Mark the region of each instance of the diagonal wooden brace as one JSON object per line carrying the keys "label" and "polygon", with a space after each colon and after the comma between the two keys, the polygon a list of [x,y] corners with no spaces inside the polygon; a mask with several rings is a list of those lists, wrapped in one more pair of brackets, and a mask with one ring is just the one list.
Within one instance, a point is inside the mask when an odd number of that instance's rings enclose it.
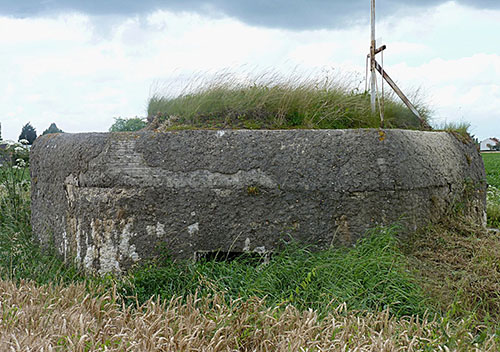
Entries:
{"label": "diagonal wooden brace", "polygon": [[420,114],[415,107],[409,100],[401,90],[380,65],[374,58],[373,61],[376,69],[406,105],[420,121],[422,128],[426,130],[432,129],[425,119],[422,118]]}

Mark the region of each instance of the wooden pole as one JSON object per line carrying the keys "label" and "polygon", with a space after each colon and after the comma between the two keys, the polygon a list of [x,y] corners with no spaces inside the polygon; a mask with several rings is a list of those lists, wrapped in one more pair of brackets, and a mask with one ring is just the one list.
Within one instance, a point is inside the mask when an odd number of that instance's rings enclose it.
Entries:
{"label": "wooden pole", "polygon": [[[418,111],[392,79],[378,63],[375,56],[387,48],[384,44],[379,48],[376,47],[375,30],[375,0],[371,0],[371,39],[370,52],[368,56],[370,60],[371,82],[370,88],[371,102],[371,111],[373,115],[376,111],[376,100],[377,96],[376,75],[377,71],[382,75],[382,86],[384,80],[388,83],[395,92],[412,112],[420,121],[423,129],[430,129],[430,127],[426,120],[422,118]],[[383,106],[380,106],[381,122],[381,129],[384,125]],[[382,105],[383,103],[383,89],[382,91]]]}
{"label": "wooden pole", "polygon": [[429,130],[430,127],[426,120],[422,118],[418,111],[415,107],[391,78],[383,68],[375,61],[374,62],[376,69],[401,99],[405,104],[413,113],[420,121],[422,128]]}
{"label": "wooden pole", "polygon": [[371,87],[370,91],[371,97],[371,112],[375,114],[376,108],[376,78],[375,55],[376,46],[375,31],[375,0],[371,0],[371,35],[370,56],[370,60],[371,82]]}

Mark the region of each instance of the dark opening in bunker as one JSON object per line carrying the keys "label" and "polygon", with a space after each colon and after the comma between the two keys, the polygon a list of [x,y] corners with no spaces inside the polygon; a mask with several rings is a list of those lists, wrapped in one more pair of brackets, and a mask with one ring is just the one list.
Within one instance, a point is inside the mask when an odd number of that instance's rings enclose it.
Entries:
{"label": "dark opening in bunker", "polygon": [[237,261],[251,265],[266,264],[269,262],[272,253],[269,251],[263,253],[242,251],[196,251],[194,254],[195,261],[202,261],[206,262],[210,261],[219,262],[229,262],[237,260]]}

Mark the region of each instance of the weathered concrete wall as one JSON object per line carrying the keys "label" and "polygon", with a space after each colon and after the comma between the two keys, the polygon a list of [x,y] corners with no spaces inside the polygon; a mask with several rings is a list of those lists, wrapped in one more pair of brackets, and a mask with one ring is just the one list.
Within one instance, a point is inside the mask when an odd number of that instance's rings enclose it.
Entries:
{"label": "weathered concrete wall", "polygon": [[31,152],[32,192],[32,223],[34,232],[44,247],[55,247],[64,258],[75,260],[86,268],[102,273],[111,271],[120,272],[139,260],[167,251],[174,257],[192,257],[194,252],[207,250],[258,251],[271,250],[290,237],[324,248],[333,244],[352,244],[369,228],[398,221],[410,231],[447,215],[451,205],[460,203],[480,223],[484,221],[486,184],[482,160],[475,146],[448,133],[389,130],[320,130],[254,131],[246,130],[204,131],[200,130],[171,132],[63,134],[43,136],[36,140]]}

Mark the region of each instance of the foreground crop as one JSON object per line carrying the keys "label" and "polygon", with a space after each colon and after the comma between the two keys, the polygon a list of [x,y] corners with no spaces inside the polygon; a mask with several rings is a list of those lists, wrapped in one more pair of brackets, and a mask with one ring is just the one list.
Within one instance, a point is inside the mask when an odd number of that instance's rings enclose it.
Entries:
{"label": "foreground crop", "polygon": [[301,311],[290,305],[269,308],[259,299],[227,301],[220,295],[201,298],[191,294],[183,304],[181,298],[172,298],[167,301],[150,300],[139,306],[122,306],[113,290],[109,294],[98,288],[89,293],[83,284],[74,284],[67,286],[50,285],[40,286],[23,282],[16,285],[11,282],[1,281],[0,286],[2,317],[0,321],[0,350],[28,350],[33,349],[51,351],[184,351],[190,350],[219,351],[237,350],[244,351],[293,351],[308,350],[333,351],[346,349],[364,351],[410,351],[458,349],[467,350],[480,344],[482,350],[497,351],[499,346],[498,336],[490,334],[474,335],[469,333],[470,322],[462,320],[454,324],[444,319],[423,318],[419,320],[412,317],[395,318],[386,311],[373,313],[346,312],[342,305],[322,320],[311,310]]}

